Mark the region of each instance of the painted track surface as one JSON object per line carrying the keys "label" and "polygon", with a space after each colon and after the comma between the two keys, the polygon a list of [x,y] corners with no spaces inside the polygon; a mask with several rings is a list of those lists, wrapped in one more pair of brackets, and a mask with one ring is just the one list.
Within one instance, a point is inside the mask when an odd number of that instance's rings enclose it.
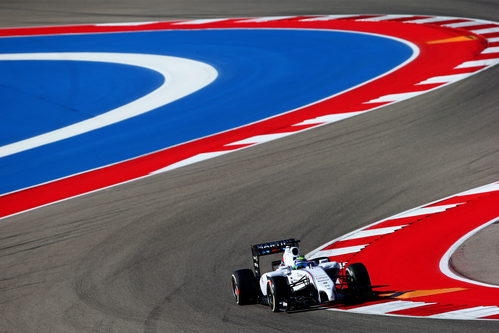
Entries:
{"label": "painted track surface", "polygon": [[[15,95],[3,107],[18,114],[7,118],[3,126],[6,145],[0,147],[0,167],[6,176],[0,183],[0,193],[17,191],[21,197],[17,200],[8,195],[2,197],[0,206],[17,207],[16,201],[29,202],[29,197],[23,189],[63,178],[74,187],[84,187],[75,175],[94,169],[91,190],[115,183],[109,172],[96,170],[115,163],[113,174],[122,176],[117,181],[126,181],[153,172],[201,153],[231,151],[237,146],[249,146],[240,142],[259,135],[284,133],[284,129],[293,125],[294,132],[321,122],[296,126],[303,118],[288,114],[289,121],[281,114],[302,108],[303,117],[324,116],[323,110],[312,112],[302,106],[314,103],[375,78],[412,59],[417,55],[409,46],[397,40],[372,35],[337,31],[285,29],[300,26],[298,17],[294,22],[278,22],[279,29],[267,30],[264,23],[212,23],[210,29],[204,24],[188,24],[190,21],[127,26],[117,25],[68,27],[64,35],[42,35],[47,29],[33,29],[1,30],[9,37],[0,39],[3,51],[0,66],[8,70],[1,77],[13,79],[0,85],[7,88],[3,94]],[[40,97],[26,93],[26,86],[43,87],[51,82],[46,76],[38,86],[31,77],[38,67],[52,66],[55,90],[59,87],[61,78],[73,76],[80,88],[77,93],[71,84],[62,84],[66,89],[57,94],[45,88],[48,101],[58,100],[60,104],[40,103]],[[483,49],[483,41],[466,41],[451,50],[466,50],[458,53],[456,59],[470,59],[469,54]],[[122,67],[109,66],[110,61],[135,64],[134,68],[152,61],[148,78],[136,73],[131,75]],[[138,89],[103,82],[106,75],[119,81],[152,83]],[[179,81],[183,77],[210,78],[207,82],[186,92],[175,87],[191,86],[196,80]],[[364,63],[352,69],[350,74],[345,80],[330,80],[339,75],[352,63]],[[98,72],[103,78],[87,77],[78,73]],[[77,101],[87,95],[92,96],[93,103]],[[53,187],[50,191],[42,186],[37,192],[62,192]],[[35,113],[34,125],[21,118],[32,118]],[[346,112],[344,107],[325,112]],[[358,109],[360,110],[380,104],[371,103]],[[113,99],[117,105],[109,107],[108,99]],[[321,108],[330,108],[336,102],[329,102]],[[98,33],[79,33],[94,28]],[[408,27],[424,30],[424,26],[412,25]],[[64,69],[78,64],[88,67]],[[320,57],[321,51],[334,56]],[[185,96],[178,101],[177,90]],[[158,75],[165,78],[160,87]],[[431,52],[425,59],[428,64],[431,60]],[[436,34],[431,38],[438,39],[443,35]],[[351,43],[362,45],[351,49]],[[325,73],[324,68],[337,68]],[[175,61],[173,66],[161,65]],[[104,105],[92,106],[102,100]],[[54,54],[53,49],[65,50]],[[117,29],[125,31],[118,33],[111,33]],[[106,98],[99,96],[107,90]],[[169,74],[177,67],[177,74]],[[23,36],[27,32],[36,36]],[[312,82],[304,86],[301,81]],[[88,82],[101,82],[98,86]],[[61,57],[67,61],[55,61]],[[125,119],[117,118],[124,113]],[[51,115],[47,122],[45,114]]]}
{"label": "painted track surface", "polygon": [[[444,319],[476,319],[499,320],[499,286],[478,281],[478,278],[465,278],[451,266],[451,258],[460,246],[477,232],[499,222],[499,183],[496,182],[421,206],[382,220],[343,236],[311,252],[308,256],[315,258],[326,257],[346,265],[355,262],[363,262],[372,276],[371,280],[378,294],[375,299],[356,305],[334,305],[333,310],[383,315],[425,317]],[[495,257],[494,252],[489,254],[486,247],[481,255],[491,258]],[[493,262],[483,267],[484,271],[495,270]]]}
{"label": "painted track surface", "polygon": [[[63,49],[61,56],[71,60],[95,60],[117,61],[115,52],[139,53],[170,54],[208,61],[221,71],[217,81],[197,93],[170,104],[162,106],[150,112],[141,109],[139,100],[68,126],[68,120],[58,120],[59,129],[41,118],[24,130],[12,130],[20,120],[15,118],[5,124],[8,144],[0,147],[1,167],[6,176],[0,184],[0,216],[5,216],[63,199],[220,155],[350,117],[419,95],[462,79],[498,63],[497,23],[449,17],[352,15],[345,17],[329,16],[241,19],[221,19],[137,24],[97,25],[17,29],[3,29],[0,34],[8,37],[1,41],[6,54],[1,58],[9,73],[22,73],[8,91],[23,91],[23,60],[43,59],[54,60],[53,49]],[[269,62],[277,67],[269,81],[245,79],[253,72],[259,73]],[[354,68],[348,78],[329,83],[329,75],[341,75],[342,68],[352,62],[362,61],[364,67]],[[315,62],[312,51],[334,53],[336,49],[328,50],[320,46],[321,42],[337,45],[340,54]],[[258,55],[247,64],[247,55],[241,55],[234,43],[248,44],[249,52]],[[19,110],[21,119],[27,110],[37,109],[37,96],[32,107],[27,97]],[[70,118],[74,113],[86,115],[85,108],[69,100]],[[274,92],[256,104],[248,102],[255,96],[262,96],[270,88]],[[292,77],[298,77],[315,82],[304,88]],[[160,90],[168,86],[164,83],[148,96],[168,95]],[[223,98],[211,97],[231,89],[238,91]],[[118,61],[142,63],[131,54]],[[112,119],[122,113],[133,113],[117,123]],[[328,29],[344,29],[367,34],[332,32]],[[288,66],[277,66],[279,57],[286,57]],[[335,72],[323,74],[322,67],[336,67]],[[55,112],[63,119],[67,117],[68,110]],[[354,42],[363,45],[350,50],[349,43]],[[7,102],[5,108],[17,107],[17,103]],[[216,30],[219,28],[244,28],[244,30]],[[163,50],[160,45],[180,44]],[[304,97],[295,96],[294,91],[303,91]],[[264,31],[260,28],[275,28],[284,30]],[[89,90],[79,94],[100,95]],[[371,33],[391,36],[387,40]],[[46,133],[38,135],[40,124]],[[282,52],[294,47],[300,51]],[[372,54],[368,61],[364,59],[366,53]],[[46,113],[43,104],[38,113]],[[231,56],[218,55],[222,50]],[[68,99],[56,96],[47,99]],[[465,27],[453,29],[453,24]],[[242,112],[231,112],[232,107]]]}
{"label": "painted track surface", "polygon": [[[234,308],[225,277],[234,267],[249,265],[248,247],[243,244],[293,235],[301,238],[306,249],[374,221],[422,203],[493,181],[497,176],[497,112],[497,68],[426,96],[384,109],[382,113],[324,127],[318,130],[175,171],[139,182],[63,203],[9,219],[2,227],[3,248],[2,267],[9,267],[2,284],[2,327],[9,331],[68,331],[99,330],[132,331],[163,331],[167,329],[211,330],[301,330],[312,327],[316,331],[327,330],[331,327],[361,331],[376,329],[383,331],[438,329],[442,331],[480,329],[492,331],[496,326],[489,323],[436,322],[429,320],[385,319],[347,314],[333,315],[319,311],[277,317],[261,307]],[[470,6],[449,14],[495,19],[480,12],[463,14],[457,11],[474,8]],[[366,12],[362,7],[347,12]],[[407,7],[397,11],[408,12]]]}

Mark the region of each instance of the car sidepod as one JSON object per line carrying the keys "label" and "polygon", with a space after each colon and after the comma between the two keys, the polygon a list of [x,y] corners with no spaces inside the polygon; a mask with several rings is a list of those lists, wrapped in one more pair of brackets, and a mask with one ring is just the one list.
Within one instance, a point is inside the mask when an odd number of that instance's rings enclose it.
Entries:
{"label": "car sidepod", "polygon": [[263,274],[260,278],[259,282],[260,290],[263,296],[267,296],[268,283],[271,277],[278,276],[282,276],[287,278],[288,272],[290,271],[286,270],[279,270],[271,272],[270,272]]}
{"label": "car sidepod", "polygon": [[334,282],[322,267],[310,267],[303,270],[305,272],[310,276],[310,282],[314,284],[316,290],[318,295],[318,302],[322,303],[335,300],[334,286]]}

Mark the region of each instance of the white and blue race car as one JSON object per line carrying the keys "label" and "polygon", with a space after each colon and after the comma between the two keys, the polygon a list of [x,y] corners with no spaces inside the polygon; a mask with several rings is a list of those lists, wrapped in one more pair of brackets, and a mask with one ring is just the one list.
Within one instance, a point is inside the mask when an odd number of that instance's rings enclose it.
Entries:
{"label": "white and blue race car", "polygon": [[[365,266],[361,263],[350,264],[344,269],[336,262],[330,262],[328,258],[321,258],[310,261],[300,255],[299,240],[289,239],[252,245],[253,263],[254,269],[241,269],[233,272],[231,279],[232,292],[237,304],[241,305],[258,303],[269,305],[273,312],[293,310],[318,305],[325,305],[355,300],[360,301],[371,298],[373,294],[369,275]],[[283,253],[282,260],[272,262],[273,270],[267,273],[260,274],[260,256]]]}

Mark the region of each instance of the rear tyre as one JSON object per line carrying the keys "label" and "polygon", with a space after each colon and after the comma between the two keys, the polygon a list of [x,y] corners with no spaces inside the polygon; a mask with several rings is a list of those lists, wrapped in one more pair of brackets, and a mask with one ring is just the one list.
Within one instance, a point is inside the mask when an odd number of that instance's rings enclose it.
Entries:
{"label": "rear tyre", "polygon": [[258,294],[257,287],[257,282],[253,272],[251,269],[241,269],[233,272],[231,279],[232,292],[237,304],[240,305],[252,304],[256,303]]}
{"label": "rear tyre", "polygon": [[345,272],[347,283],[349,289],[352,293],[352,295],[358,298],[369,298],[372,294],[372,288],[370,278],[367,270],[365,266],[361,263],[355,263],[350,265],[346,268]]}
{"label": "rear tyre", "polygon": [[267,292],[268,302],[270,307],[273,312],[279,312],[282,308],[282,302],[288,302],[290,291],[286,278],[282,276],[275,276],[270,278],[269,283],[267,288]]}

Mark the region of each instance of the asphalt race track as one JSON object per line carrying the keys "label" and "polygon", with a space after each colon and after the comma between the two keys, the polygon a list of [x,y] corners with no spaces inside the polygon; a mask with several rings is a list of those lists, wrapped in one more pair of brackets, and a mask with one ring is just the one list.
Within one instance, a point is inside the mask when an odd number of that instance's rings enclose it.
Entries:
{"label": "asphalt race track", "polygon": [[[235,306],[230,290],[230,275],[233,270],[251,266],[249,244],[291,237],[300,238],[305,253],[336,237],[373,222],[428,202],[496,181],[499,173],[499,123],[498,102],[499,70],[497,66],[468,79],[392,106],[316,129],[189,166],[0,220],[0,332],[154,332],[177,331],[329,331],[336,330],[365,332],[434,331],[445,332],[468,331],[488,332],[497,331],[497,322],[440,320],[388,317],[321,311],[273,314],[264,306]],[[498,1],[366,1],[356,2],[324,1],[193,1],[148,1],[147,5],[124,1],[117,3],[99,1],[73,2],[57,0],[43,4],[33,1],[2,1],[0,8],[1,26],[18,26],[162,20],[185,18],[358,13],[389,13],[446,15],[499,20]],[[489,235],[487,242],[498,248]]]}

